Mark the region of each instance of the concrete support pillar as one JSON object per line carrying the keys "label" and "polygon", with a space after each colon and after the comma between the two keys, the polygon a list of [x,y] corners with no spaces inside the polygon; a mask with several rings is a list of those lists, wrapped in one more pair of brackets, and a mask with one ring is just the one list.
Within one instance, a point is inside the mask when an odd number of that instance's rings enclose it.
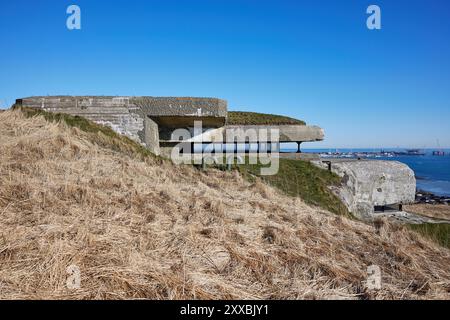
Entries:
{"label": "concrete support pillar", "polygon": [[301,148],[301,143],[303,142],[297,142],[298,146],[297,153],[302,153]]}
{"label": "concrete support pillar", "polygon": [[148,149],[153,153],[157,155],[161,154],[160,146],[159,131],[159,127],[157,123],[150,118],[145,116],[144,121],[144,131],[145,143]]}

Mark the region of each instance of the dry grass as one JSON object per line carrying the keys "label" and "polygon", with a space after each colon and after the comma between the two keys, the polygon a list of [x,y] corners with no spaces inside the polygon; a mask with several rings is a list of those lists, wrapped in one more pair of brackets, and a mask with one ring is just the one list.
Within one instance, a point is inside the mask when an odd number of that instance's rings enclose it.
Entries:
{"label": "dry grass", "polygon": [[[175,167],[167,163],[156,163],[150,157],[146,161],[94,142],[91,135],[61,124],[47,122],[43,117],[25,118],[19,110],[0,113],[0,299],[141,299],[293,299],[360,298],[394,299],[409,298],[450,298],[450,251],[424,239],[403,227],[391,225],[383,221],[372,226],[333,215],[307,205],[297,198],[288,197],[261,183],[250,184],[237,174],[217,171],[200,172],[190,167]],[[364,288],[367,267],[374,263],[382,268],[383,290],[370,292]],[[81,270],[81,289],[73,291],[66,288],[67,266],[76,264]]]}

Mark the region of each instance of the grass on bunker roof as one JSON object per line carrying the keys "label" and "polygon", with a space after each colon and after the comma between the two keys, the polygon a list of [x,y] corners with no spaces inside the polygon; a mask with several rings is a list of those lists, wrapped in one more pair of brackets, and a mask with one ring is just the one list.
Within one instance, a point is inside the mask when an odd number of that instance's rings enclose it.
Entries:
{"label": "grass on bunker roof", "polygon": [[227,123],[229,125],[303,125],[307,124],[304,121],[285,116],[279,115],[269,114],[250,112],[245,112],[235,111],[233,112],[228,112],[228,116]]}

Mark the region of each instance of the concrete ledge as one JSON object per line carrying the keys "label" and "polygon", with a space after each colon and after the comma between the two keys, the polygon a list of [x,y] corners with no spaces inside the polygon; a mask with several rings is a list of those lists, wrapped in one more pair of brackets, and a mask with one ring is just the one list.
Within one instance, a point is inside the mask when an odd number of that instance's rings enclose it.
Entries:
{"label": "concrete ledge", "polygon": [[[265,142],[270,141],[271,135],[270,129],[279,129],[279,142],[305,142],[322,141],[324,137],[324,130],[316,126],[295,125],[283,126],[285,125],[275,126],[267,126],[261,125],[259,126],[227,126],[215,129],[211,128],[207,131],[197,135],[194,135],[193,127],[185,128],[189,130],[192,138],[187,141],[194,142],[220,142],[227,141],[229,144],[233,142],[226,138],[231,132],[234,137],[234,142],[238,143],[253,142]],[[161,135],[161,139],[168,142],[173,142],[180,141],[171,137],[171,132],[166,132]]]}
{"label": "concrete ledge", "polygon": [[267,125],[254,125],[242,126],[232,125],[230,126],[226,126],[225,129],[229,129],[240,130],[245,132],[250,130],[269,129],[278,129],[280,142],[307,142],[322,141],[324,138],[324,130],[318,126],[298,125],[273,125],[275,126]]}

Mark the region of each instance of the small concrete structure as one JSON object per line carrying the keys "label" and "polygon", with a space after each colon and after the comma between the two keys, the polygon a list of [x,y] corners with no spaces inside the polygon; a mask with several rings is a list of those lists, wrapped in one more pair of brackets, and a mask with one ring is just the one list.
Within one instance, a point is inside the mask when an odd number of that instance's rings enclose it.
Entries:
{"label": "small concrete structure", "polygon": [[402,205],[413,203],[415,199],[416,183],[414,172],[405,164],[395,161],[369,160],[328,159],[327,161],[313,161],[313,163],[322,168],[326,168],[342,177],[342,185],[338,187],[332,187],[333,192],[341,199],[351,213],[363,220],[370,220],[387,212],[395,212],[402,211]]}
{"label": "small concrete structure", "polygon": [[[228,112],[227,101],[215,98],[167,97],[131,97],[93,96],[39,96],[20,99],[16,99],[16,105],[21,106],[41,109],[50,112],[64,113],[84,117],[97,123],[109,126],[115,131],[128,137],[144,145],[157,155],[170,156],[171,150],[181,141],[172,135],[176,129],[185,129],[192,133],[192,141],[201,141],[207,143],[213,142],[215,137],[222,136],[224,142],[226,129],[238,129],[244,131],[261,128],[270,129],[279,129],[280,135],[280,142],[295,142],[299,144],[303,142],[324,140],[324,131],[317,126],[295,125],[265,126],[226,126]],[[201,121],[202,127],[201,133],[194,134],[194,125],[196,121]],[[233,141],[239,143],[253,141],[246,138]],[[266,142],[257,137],[254,142]]]}

